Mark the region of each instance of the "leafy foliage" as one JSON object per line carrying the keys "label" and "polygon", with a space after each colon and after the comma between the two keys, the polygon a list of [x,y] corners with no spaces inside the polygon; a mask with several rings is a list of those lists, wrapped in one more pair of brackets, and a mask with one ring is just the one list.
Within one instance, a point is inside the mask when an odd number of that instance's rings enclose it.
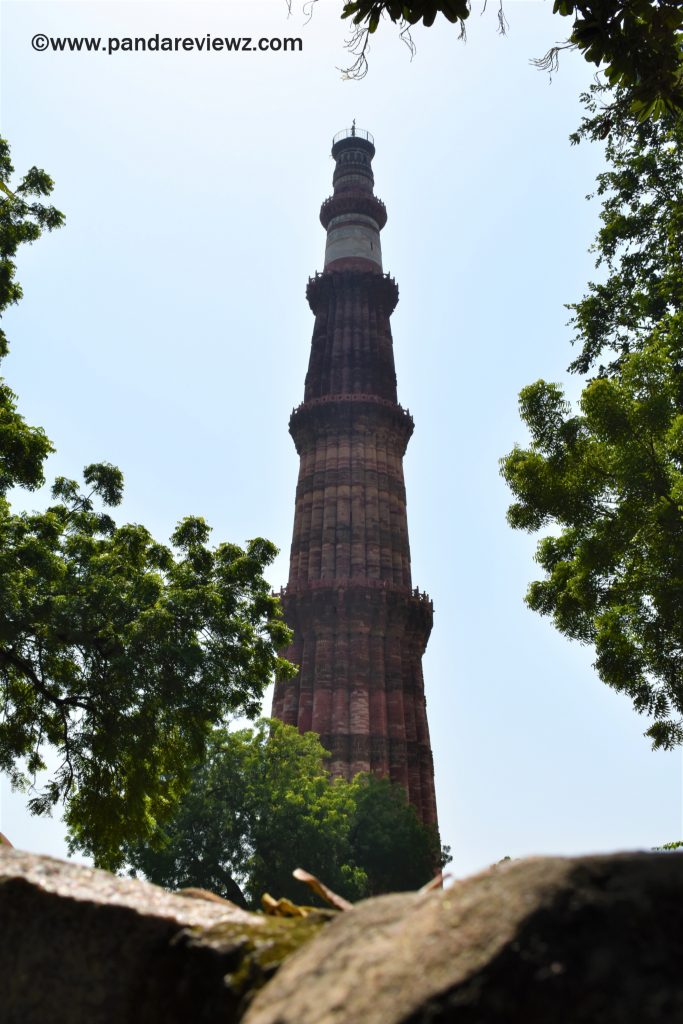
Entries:
{"label": "leafy foliage", "polygon": [[441,856],[436,835],[421,825],[402,788],[371,776],[359,776],[351,783],[338,779],[331,782],[324,766],[324,752],[316,733],[303,734],[276,720],[262,720],[255,729],[232,732],[219,728],[211,737],[205,762],[195,770],[193,784],[174,820],[158,830],[151,843],[129,844],[126,856],[133,870],[170,889],[198,885],[234,900],[238,885],[255,906],[264,892],[298,901],[312,898],[291,875],[296,866],[313,872],[334,890],[352,900],[388,890],[414,888],[431,879]]}
{"label": "leafy foliage", "polygon": [[342,18],[351,18],[355,25],[366,24],[369,33],[375,32],[384,13],[393,23],[405,22],[411,25],[421,22],[427,27],[431,26],[440,12],[450,23],[464,22],[470,14],[470,4],[465,0],[416,0],[407,4],[399,0],[352,0],[344,5]]}
{"label": "leafy foliage", "polygon": [[607,154],[610,169],[599,178],[599,194],[603,195],[602,224],[594,249],[608,273],[605,282],[590,285],[589,294],[571,308],[581,353],[571,368],[585,373],[607,351],[616,355],[585,387],[575,415],[557,385],[539,381],[520,392],[520,411],[531,435],[530,448],[515,448],[502,462],[502,473],[517,499],[507,512],[512,527],[535,531],[551,525],[558,531],[540,541],[536,557],[547,576],[531,584],[526,599],[531,608],[553,617],[556,627],[567,636],[595,646],[597,672],[607,684],[631,696],[636,710],[655,719],[647,732],[655,747],[668,749],[683,741],[683,249],[681,245],[681,126],[673,116],[638,126],[623,96],[603,112],[584,122],[579,136],[609,135]]}
{"label": "leafy foliage", "polygon": [[683,303],[683,274],[681,248],[683,233],[683,120],[672,115],[640,123],[630,108],[629,94],[617,89],[616,94],[595,86],[582,98],[589,114],[571,139],[573,143],[605,140],[607,169],[598,176],[596,194],[602,198],[601,227],[594,247],[596,266],[603,271],[604,281],[589,284],[588,294],[578,303],[570,305],[576,340],[582,349],[569,369],[580,374],[588,373],[606,353],[614,353],[613,360],[596,368],[602,376],[619,370],[619,357],[638,346],[654,324],[681,310]]}
{"label": "leafy foliage", "polygon": [[[572,32],[566,45],[578,48],[589,62],[603,68],[609,86],[629,89],[630,110],[642,119],[668,111],[680,113],[683,109],[683,81],[681,76],[683,52],[683,5],[680,0],[554,0],[553,13],[573,18]],[[556,65],[558,47],[553,47],[543,60],[536,62],[540,67]]]}
{"label": "leafy foliage", "polygon": [[[62,225],[64,219],[62,214],[52,206],[43,204],[39,199],[52,193],[53,182],[45,172],[34,167],[29,170],[12,193],[7,184],[14,173],[8,143],[0,137],[0,316],[11,305],[19,302],[23,293],[20,285],[16,280],[16,266],[14,260],[20,245],[36,241],[45,230],[49,231]],[[12,487],[18,485],[33,490],[43,484],[43,461],[53,449],[44,431],[26,424],[16,409],[16,396],[2,379],[0,379],[0,498]],[[0,359],[8,353],[8,343],[4,331],[0,328]]]}
{"label": "leafy foliage", "polygon": [[[45,230],[50,231],[64,224],[64,215],[54,207],[44,205],[39,198],[49,196],[53,189],[53,180],[42,170],[32,166],[13,191],[8,186],[14,172],[8,142],[0,138],[0,190],[3,194],[0,204],[0,313],[5,311],[8,306],[19,301],[24,293],[15,278],[16,269],[14,259],[20,245],[36,241]],[[7,340],[4,332],[0,331],[0,356],[7,355]]]}
{"label": "leafy foliage", "polygon": [[[629,87],[634,110],[641,118],[668,110],[683,110],[683,83],[681,73],[683,18],[683,4],[679,0],[554,0],[553,12],[573,19],[572,30],[567,43],[552,47],[544,58],[533,63],[548,69],[556,67],[559,50],[567,47],[578,48],[589,62],[603,68],[610,85]],[[363,54],[354,71],[364,73],[366,69],[364,53],[369,35],[375,32],[384,16],[405,30],[420,22],[428,28],[434,23],[438,14],[460,27],[461,38],[465,37],[465,27],[471,9],[469,0],[348,0],[343,5],[342,18],[349,18],[360,34],[353,42],[354,52]],[[504,33],[507,25],[502,0],[498,9],[499,30]]]}
{"label": "leafy foliage", "polygon": [[387,892],[419,889],[451,860],[449,847],[440,847],[436,831],[425,827],[420,821],[414,808],[406,802],[404,789],[386,779],[363,773],[353,781],[355,802],[350,839],[354,861],[361,866],[367,877],[366,894],[372,896]]}
{"label": "leafy foliage", "polygon": [[99,466],[86,469],[86,480],[96,469],[102,478],[89,494],[80,494],[74,481],[58,480],[52,492],[63,500],[34,515],[5,515],[1,522],[0,580],[3,591],[3,619],[0,628],[0,680],[3,690],[3,720],[0,726],[0,766],[21,783],[15,762],[26,757],[29,775],[45,767],[41,752],[45,743],[58,747],[62,761],[46,788],[29,802],[32,810],[41,814],[64,798],[72,846],[92,854],[100,864],[117,867],[122,837],[149,833],[157,818],[165,817],[189,782],[191,765],[201,757],[207,729],[230,713],[259,714],[261,694],[278,662],[275,652],[289,637],[262,573],[275,555],[275,546],[258,539],[243,549],[229,544],[207,547],[209,529],[201,518],[183,519],[172,537],[173,549],[156,543],[143,525],[118,526],[93,507],[93,494],[100,495],[119,473],[113,467]]}
{"label": "leafy foliage", "polygon": [[[207,545],[210,529],[200,517],[184,518],[173,534],[171,547],[158,544],[142,525],[117,526],[106,510],[120,503],[123,486],[122,472],[107,463],[89,465],[84,472],[85,492],[74,479],[58,478],[52,489],[53,504],[42,512],[14,514],[6,495],[13,485],[36,489],[43,481],[43,462],[52,448],[43,430],[28,426],[16,410],[15,396],[4,383],[0,388],[0,766],[16,785],[28,787],[32,775],[46,768],[45,749],[55,746],[61,760],[43,790],[34,794],[28,804],[35,813],[45,813],[62,800],[72,848],[91,853],[99,864],[112,868],[120,863],[122,841],[151,834],[157,821],[169,817],[189,783],[192,764],[202,757],[207,732],[230,713],[258,715],[260,697],[274,670],[290,671],[275,652],[290,640],[279,606],[262,574],[277,552],[273,545],[257,538],[244,549],[231,544]],[[22,296],[13,261],[19,246],[62,224],[62,214],[38,200],[51,192],[52,182],[44,172],[32,168],[13,192],[7,183],[13,171],[6,142],[0,142],[0,313]]]}

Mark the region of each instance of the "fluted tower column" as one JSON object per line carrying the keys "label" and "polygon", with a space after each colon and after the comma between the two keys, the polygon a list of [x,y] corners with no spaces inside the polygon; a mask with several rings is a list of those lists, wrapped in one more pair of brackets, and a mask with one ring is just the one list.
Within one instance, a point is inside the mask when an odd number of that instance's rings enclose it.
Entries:
{"label": "fluted tower column", "polygon": [[390,318],[399,298],[396,282],[383,272],[380,233],[387,220],[385,206],[374,194],[372,162],[375,152],[372,136],[355,128],[338,134],[333,141],[334,194],[323,202],[319,218],[327,232],[324,271],[308,281],[307,296],[315,321],[303,402],[292,414],[289,427],[300,458],[288,584],[282,593],[286,620],[295,633],[292,645],[283,654],[300,667],[295,679],[276,682],[272,715],[305,731],[314,730],[331,753],[331,772],[349,778],[359,771],[370,771],[402,783],[424,822],[436,825],[436,803],[421,661],[432,626],[433,603],[412,585],[402,458],[414,427],[412,417],[398,404]]}

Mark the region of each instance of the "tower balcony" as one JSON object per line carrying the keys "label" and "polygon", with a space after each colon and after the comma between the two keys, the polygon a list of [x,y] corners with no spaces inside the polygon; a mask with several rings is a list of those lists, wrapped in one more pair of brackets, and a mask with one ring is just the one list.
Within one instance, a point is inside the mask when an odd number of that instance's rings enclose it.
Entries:
{"label": "tower balcony", "polygon": [[397,403],[370,394],[351,393],[324,395],[307,401],[294,408],[290,417],[289,430],[299,454],[315,447],[319,437],[328,435],[349,436],[359,432],[374,434],[381,428],[391,435],[396,451],[403,457],[414,428],[414,420],[410,413]]}
{"label": "tower balcony", "polygon": [[316,274],[308,280],[306,295],[311,311],[316,315],[322,310],[336,292],[337,296],[344,292],[353,293],[358,300],[368,297],[376,307],[388,316],[392,314],[399,300],[399,289],[395,280],[390,274],[365,270],[334,270]]}
{"label": "tower balcony", "polygon": [[419,588],[395,583],[385,579],[381,579],[364,576],[350,576],[348,577],[336,577],[289,582],[286,586],[281,586],[278,591],[273,591],[273,596],[282,599],[295,594],[316,591],[340,590],[350,588],[358,588],[395,593],[410,597],[433,612],[433,601],[428,593],[419,590]]}
{"label": "tower balcony", "polygon": [[386,207],[382,200],[373,195],[361,193],[357,194],[350,192],[336,194],[323,201],[320,211],[320,221],[323,227],[327,230],[333,218],[344,215],[355,214],[367,216],[373,219],[377,225],[378,230],[382,230],[387,223],[387,212]]}
{"label": "tower balcony", "polygon": [[355,125],[350,129],[344,129],[335,134],[333,138],[333,146],[342,140],[349,138],[362,139],[370,143],[374,148],[374,138],[371,133],[365,130],[356,128]]}
{"label": "tower balcony", "polygon": [[370,132],[354,127],[337,132],[333,138],[331,154],[337,162],[346,151],[353,150],[366,154],[366,158],[371,161],[375,154],[374,139]]}

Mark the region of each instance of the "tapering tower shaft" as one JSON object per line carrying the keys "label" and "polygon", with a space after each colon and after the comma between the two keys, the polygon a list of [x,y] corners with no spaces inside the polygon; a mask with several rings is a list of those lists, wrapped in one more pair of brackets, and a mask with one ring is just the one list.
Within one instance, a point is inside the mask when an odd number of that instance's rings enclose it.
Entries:
{"label": "tapering tower shaft", "polygon": [[327,232],[324,272],[309,280],[307,296],[315,321],[303,402],[292,414],[289,427],[300,458],[289,579],[282,596],[286,620],[294,631],[294,641],[284,654],[300,667],[295,679],[276,683],[272,714],[303,731],[317,731],[331,755],[331,772],[349,778],[359,771],[370,771],[401,782],[425,823],[436,824],[434,783],[421,662],[432,625],[433,604],[412,585],[402,458],[413,429],[412,417],[398,404],[390,318],[398,300],[397,284],[382,270],[380,232],[387,220],[383,203],[373,195],[373,138],[354,128],[335,137],[332,152],[335,162],[333,195],[322,204],[320,218]]}

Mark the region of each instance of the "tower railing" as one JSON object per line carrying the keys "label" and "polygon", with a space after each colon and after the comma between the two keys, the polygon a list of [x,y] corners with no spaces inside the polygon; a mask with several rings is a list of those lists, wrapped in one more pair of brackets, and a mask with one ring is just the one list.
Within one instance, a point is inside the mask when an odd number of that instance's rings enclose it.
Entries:
{"label": "tower railing", "polygon": [[355,126],[350,129],[345,129],[337,133],[333,138],[333,146],[338,142],[344,139],[356,137],[369,142],[374,146],[374,138],[371,133],[365,130],[357,128]]}
{"label": "tower railing", "polygon": [[341,392],[321,395],[306,400],[293,408],[290,418],[294,416],[305,408],[322,405],[344,403],[369,403],[382,406],[399,412],[414,424],[414,420],[408,409],[404,409],[400,404],[390,399],[387,399],[371,393],[361,392]]}
{"label": "tower railing", "polygon": [[317,590],[321,591],[340,590],[357,587],[365,590],[370,589],[388,591],[405,596],[410,596],[433,611],[433,601],[428,593],[410,585],[396,583],[389,580],[364,576],[333,577],[317,579],[293,580],[286,585],[280,587],[279,591],[272,591],[272,596],[286,599],[288,595],[304,593]]}

